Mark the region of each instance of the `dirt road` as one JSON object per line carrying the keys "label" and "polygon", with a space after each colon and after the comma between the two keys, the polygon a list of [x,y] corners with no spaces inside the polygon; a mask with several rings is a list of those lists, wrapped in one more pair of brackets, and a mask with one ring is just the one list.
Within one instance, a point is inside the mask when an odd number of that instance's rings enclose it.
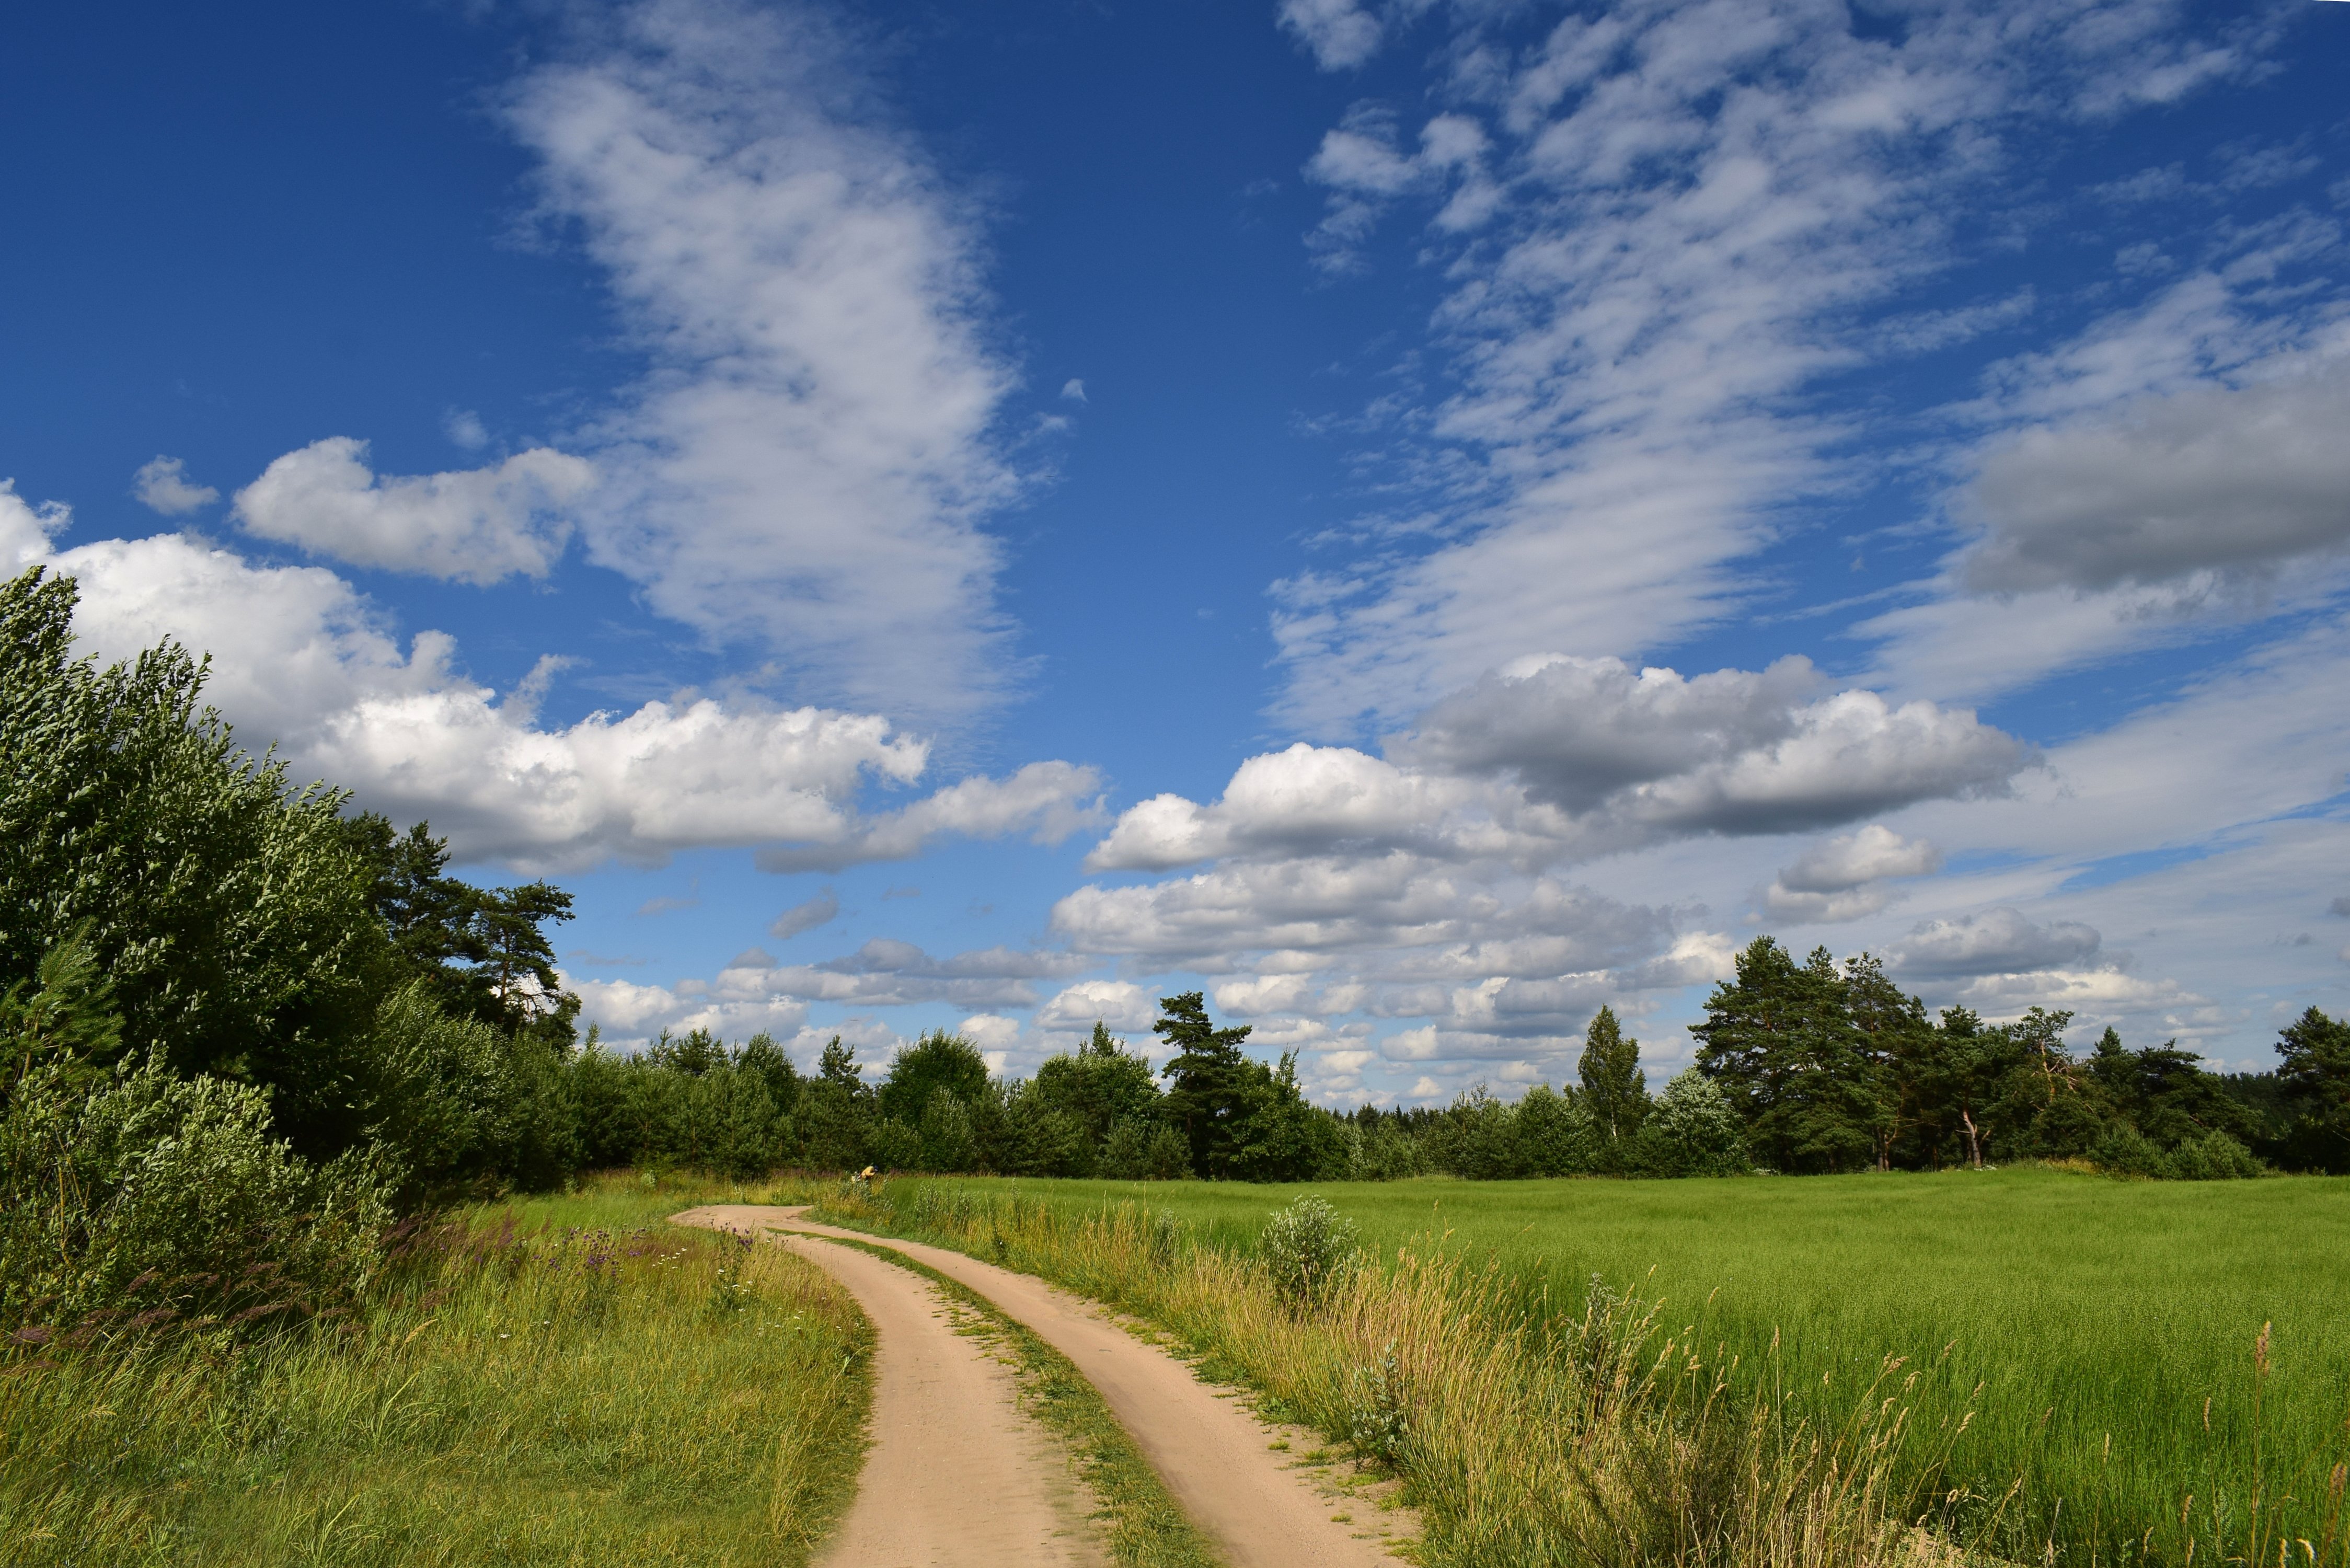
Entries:
{"label": "dirt road", "polygon": [[[1214,1540],[1235,1568],[1392,1568],[1395,1563],[1368,1527],[1333,1520],[1334,1505],[1309,1480],[1267,1447],[1272,1432],[1235,1401],[1198,1381],[1184,1363],[1128,1334],[1097,1307],[1035,1279],[925,1244],[871,1237],[806,1221],[798,1209],[717,1204],[680,1214],[677,1220],[755,1234],[775,1231],[850,1239],[899,1251],[968,1287],[1050,1344],[1088,1376],[1195,1524]],[[928,1300],[928,1291],[919,1277],[867,1257],[864,1262],[896,1278],[899,1294]],[[806,1254],[850,1281],[839,1262],[856,1255],[850,1249],[810,1246]],[[889,1437],[877,1404],[877,1458]],[[870,1467],[857,1506],[863,1509]]]}

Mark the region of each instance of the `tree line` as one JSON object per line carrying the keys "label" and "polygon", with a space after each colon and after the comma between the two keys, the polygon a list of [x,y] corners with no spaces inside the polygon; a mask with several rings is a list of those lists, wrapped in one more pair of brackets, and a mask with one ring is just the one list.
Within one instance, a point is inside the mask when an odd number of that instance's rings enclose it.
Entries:
{"label": "tree line", "polygon": [[1197,992],[1161,999],[1159,1070],[1101,1028],[1023,1080],[996,1077],[970,1041],[930,1033],[869,1076],[837,1038],[806,1074],[767,1036],[729,1045],[699,1030],[628,1055],[577,1036],[577,999],[562,992],[548,929],[571,917],[570,896],[544,881],[485,888],[448,875],[448,846],[420,822],[402,832],[328,786],[292,784],[281,762],[244,752],[202,696],[206,664],[169,642],[109,668],[71,657],[75,585],[34,568],[0,587],[0,1324],[139,1303],[181,1280],[208,1280],[224,1312],[245,1280],[299,1280],[317,1302],[362,1276],[397,1220],[455,1193],[549,1187],[587,1168],[666,1162],[749,1174],[788,1167],[1268,1181],[1388,1178],[1438,1170],[1469,1178],[1918,1168],[2029,1158],[2080,1158],[2134,1175],[2241,1175],[2260,1166],[2350,1170],[2350,1028],[2314,1010],[2284,1033],[2276,1074],[2216,1076],[2175,1044],[2130,1051],[2111,1033],[2083,1056],[2065,1049],[2062,1012],[1995,1026],[1955,1007],[1931,1019],[1869,959],[1794,958],[1763,937],[1709,1001],[1694,1067],[1650,1096],[1632,1042],[1607,1008],[1591,1024],[1575,1083],[1504,1104],[1480,1087],[1445,1109],[1335,1114],[1306,1101],[1292,1054],[1268,1064],[1246,1053],[1247,1027],[1218,1027]]}

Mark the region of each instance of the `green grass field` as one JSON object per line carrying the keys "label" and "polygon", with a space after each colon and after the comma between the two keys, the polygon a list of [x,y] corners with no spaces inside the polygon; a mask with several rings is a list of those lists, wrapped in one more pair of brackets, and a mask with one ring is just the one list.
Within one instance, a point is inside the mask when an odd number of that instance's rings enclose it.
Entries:
{"label": "green grass field", "polygon": [[[1888,1389],[1914,1372],[1911,1449],[1923,1455],[1964,1420],[1951,1476],[1992,1497],[2022,1481],[1996,1533],[2011,1552],[2053,1541],[2077,1562],[2140,1555],[2172,1558],[2189,1534],[2217,1546],[2248,1538],[2255,1505],[2289,1536],[2320,1536],[2342,1500],[2334,1467],[2350,1457],[2350,1180],[2311,1179],[2220,1183],[2137,1183],[2033,1168],[1995,1172],[1710,1181],[1409,1182],[1319,1186],[1378,1251],[1441,1244],[1506,1269],[1538,1308],[1579,1314],[1591,1274],[1665,1304],[1664,1324],[1739,1355],[1742,1378],[1772,1379],[1825,1420],[1845,1418],[1887,1355],[1909,1358]],[[1130,1199],[1181,1215],[1209,1239],[1246,1249],[1268,1213],[1300,1189],[1034,1181],[961,1182],[1076,1209]],[[2265,1376],[2256,1369],[2254,1341],[2272,1323]]]}

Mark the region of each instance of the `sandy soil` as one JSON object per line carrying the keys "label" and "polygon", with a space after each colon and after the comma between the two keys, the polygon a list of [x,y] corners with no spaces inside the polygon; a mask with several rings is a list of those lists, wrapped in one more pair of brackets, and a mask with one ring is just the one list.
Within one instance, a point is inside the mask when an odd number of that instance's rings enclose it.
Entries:
{"label": "sandy soil", "polygon": [[[680,1214],[677,1220],[747,1232],[783,1231],[846,1238],[897,1250],[967,1286],[1050,1344],[1087,1374],[1193,1521],[1217,1542],[1235,1568],[1392,1568],[1396,1561],[1380,1542],[1395,1527],[1333,1519],[1333,1514],[1376,1511],[1333,1498],[1310,1471],[1269,1446],[1295,1432],[1263,1424],[1231,1394],[1199,1382],[1183,1361],[1130,1334],[1098,1306],[1025,1276],[934,1246],[871,1237],[807,1222],[798,1209],[719,1204]],[[929,1300],[920,1277],[869,1258],[865,1261],[897,1279],[900,1295]],[[851,1250],[827,1246],[807,1252],[830,1269]],[[877,1407],[876,1430],[886,1442],[887,1430]]]}
{"label": "sandy soil", "polygon": [[[979,1340],[956,1332],[953,1315],[934,1286],[878,1257],[810,1240],[776,1238],[831,1272],[853,1293],[877,1331],[872,1441],[850,1510],[815,1563],[820,1568],[1101,1568],[1107,1562],[1089,1513],[1093,1501],[1080,1490],[1059,1445],[1018,1408],[1013,1375]],[[723,1211],[698,1210],[678,1216],[680,1222],[752,1230]]]}

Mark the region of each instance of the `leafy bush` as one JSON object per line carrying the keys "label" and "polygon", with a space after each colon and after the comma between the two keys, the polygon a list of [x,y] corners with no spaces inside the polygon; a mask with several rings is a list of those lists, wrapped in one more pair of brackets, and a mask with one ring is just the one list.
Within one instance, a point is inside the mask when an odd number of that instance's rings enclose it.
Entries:
{"label": "leafy bush", "polygon": [[1331,1292],[1359,1266],[1361,1259],[1357,1226],[1341,1216],[1319,1195],[1306,1195],[1271,1215],[1260,1236],[1259,1251],[1275,1292],[1295,1312],[1312,1310],[1326,1301]]}
{"label": "leafy bush", "polygon": [[1356,1179],[1379,1182],[1425,1175],[1429,1166],[1419,1142],[1389,1122],[1382,1119],[1360,1141]]}
{"label": "leafy bush", "polygon": [[256,1320],[282,1312],[337,1307],[362,1288],[377,1262],[390,1216],[396,1166],[381,1150],[349,1151],[321,1168],[272,1137],[268,1098],[255,1088],[207,1076],[178,1077],[152,1055],[123,1068],[93,1094],[75,1083],[68,1063],[43,1064],[16,1082],[0,1130],[0,1322],[28,1338],[57,1326],[91,1333],[109,1326],[109,1315],[139,1309],[138,1327],[210,1313]]}
{"label": "leafy bush", "polygon": [[0,984],[25,981],[64,934],[82,931],[112,984],[129,1049],[158,1049],[182,1073],[206,1072],[270,1087],[276,1129],[309,1154],[332,1154],[361,1137],[368,1065],[363,1048],[390,947],[364,894],[338,821],[339,793],[290,787],[282,764],[239,751],[215,711],[197,707],[205,667],[171,643],[105,670],[71,659],[74,583],[34,569],[0,586]]}
{"label": "leafy bush", "polygon": [[2243,1179],[2266,1175],[2266,1168],[2242,1145],[2226,1132],[2215,1129],[2200,1137],[2189,1139],[2171,1151],[2170,1163],[2175,1179],[2187,1180]]}
{"label": "leafy bush", "polygon": [[1692,1067],[1675,1076],[1649,1110],[1635,1140],[1635,1161],[1643,1173],[1670,1177],[1741,1175],[1752,1168],[1742,1120],[1718,1084],[1697,1069]]}

